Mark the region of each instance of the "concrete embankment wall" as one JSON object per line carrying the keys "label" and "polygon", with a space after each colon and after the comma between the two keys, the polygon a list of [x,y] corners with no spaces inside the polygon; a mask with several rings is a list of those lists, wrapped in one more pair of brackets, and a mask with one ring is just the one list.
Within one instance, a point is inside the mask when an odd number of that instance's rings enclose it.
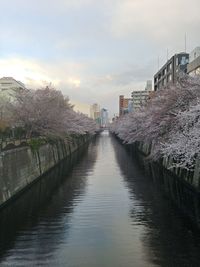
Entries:
{"label": "concrete embankment wall", "polygon": [[51,169],[68,156],[75,151],[84,144],[90,140],[89,136],[82,136],[78,138],[72,138],[70,142],[65,142],[60,140],[50,144],[48,143],[42,145],[36,149],[34,149],[28,146],[5,151],[0,152],[0,207],[4,206],[7,202],[24,190],[34,182],[40,177]]}
{"label": "concrete embankment wall", "polygon": [[152,177],[153,182],[157,185],[159,189],[163,191],[167,197],[171,199],[179,209],[181,211],[200,229],[200,186],[199,184],[200,178],[199,174],[200,168],[198,161],[194,171],[189,171],[179,168],[170,168],[171,164],[171,157],[167,158],[156,161],[152,161],[149,157],[151,147],[145,144],[137,143],[138,144],[127,145],[126,144],[127,148],[142,167],[145,171],[147,175]]}

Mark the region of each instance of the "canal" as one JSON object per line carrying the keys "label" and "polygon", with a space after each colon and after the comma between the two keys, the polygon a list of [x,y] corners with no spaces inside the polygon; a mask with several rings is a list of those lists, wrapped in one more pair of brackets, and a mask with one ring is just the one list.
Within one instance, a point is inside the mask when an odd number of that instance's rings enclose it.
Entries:
{"label": "canal", "polygon": [[200,266],[200,243],[199,234],[195,232],[167,198],[166,199],[152,183],[151,179],[144,174],[122,145],[105,131],[87,147],[83,148],[82,152],[73,156],[68,163],[64,162],[38,182],[17,200],[1,211],[0,216],[0,266],[58,266],[81,267],[127,267],[164,266],[168,267],[179,266]]}

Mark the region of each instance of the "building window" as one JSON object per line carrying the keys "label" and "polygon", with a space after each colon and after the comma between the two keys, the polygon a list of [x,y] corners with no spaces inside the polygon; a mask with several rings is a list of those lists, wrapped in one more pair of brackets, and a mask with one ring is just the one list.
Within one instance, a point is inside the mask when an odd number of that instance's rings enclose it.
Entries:
{"label": "building window", "polygon": [[164,68],[162,72],[163,77],[166,73],[166,68]]}
{"label": "building window", "polygon": [[186,65],[188,63],[186,57],[187,56],[182,56],[181,61],[181,65]]}
{"label": "building window", "polygon": [[13,83],[3,82],[2,81],[1,85],[6,86],[11,86],[12,84]]}
{"label": "building window", "polygon": [[171,82],[172,80],[172,75],[170,75],[172,74],[168,75],[167,80],[167,82]]}
{"label": "building window", "polygon": [[169,63],[167,67],[167,71],[170,71],[172,68],[172,63]]}

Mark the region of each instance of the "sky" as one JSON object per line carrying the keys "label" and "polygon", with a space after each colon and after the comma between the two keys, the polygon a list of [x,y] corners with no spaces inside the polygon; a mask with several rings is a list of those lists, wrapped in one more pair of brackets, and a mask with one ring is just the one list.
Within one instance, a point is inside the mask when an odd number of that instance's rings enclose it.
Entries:
{"label": "sky", "polygon": [[167,50],[169,58],[172,54],[185,51],[185,33],[187,37],[187,52],[191,52],[195,47],[200,46],[200,36],[199,32],[200,22],[200,0],[194,0],[100,0],[14,0],[6,1],[0,0],[1,5],[0,28],[0,76],[11,76],[25,83],[28,88],[40,88],[49,84],[62,91],[64,95],[68,95],[78,110],[87,113],[91,104],[98,103],[109,110],[111,116],[118,113],[118,97],[122,94],[129,98],[133,90],[144,90],[146,80],[153,79],[153,75],[158,71],[158,57],[160,68],[167,58]]}

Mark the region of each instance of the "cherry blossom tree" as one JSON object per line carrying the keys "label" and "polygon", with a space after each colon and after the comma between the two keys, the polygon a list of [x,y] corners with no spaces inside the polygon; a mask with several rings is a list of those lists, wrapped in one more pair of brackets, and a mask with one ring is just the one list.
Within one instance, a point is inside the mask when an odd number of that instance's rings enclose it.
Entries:
{"label": "cherry blossom tree", "polygon": [[63,138],[67,136],[67,134],[72,133],[84,134],[87,133],[94,133],[96,129],[96,124],[84,115],[76,113],[73,109],[69,102],[69,99],[63,96],[62,92],[51,88],[47,87],[43,89],[33,90],[25,90],[21,92],[15,94],[15,100],[10,105],[10,110],[12,114],[12,120],[14,125],[22,125],[26,130],[28,138],[34,133],[44,136],[50,136]]}
{"label": "cherry blossom tree", "polygon": [[200,77],[195,78],[185,75],[180,77],[177,84],[156,92],[155,96],[146,103],[141,109],[122,117],[111,126],[111,130],[116,134],[126,143],[130,144],[138,141],[153,145],[152,146],[151,157],[155,159],[167,155],[171,155],[175,161],[180,161],[179,164],[183,166],[192,165],[197,154],[199,154],[198,147],[199,147],[198,143],[199,137],[197,134],[198,130],[198,108],[200,101]]}
{"label": "cherry blossom tree", "polygon": [[98,128],[96,122],[92,119],[81,113],[75,112],[74,110],[70,109],[65,115],[64,122],[65,128],[65,130],[66,128],[68,133],[77,134],[87,134],[85,133],[94,134],[97,130],[98,132]]}
{"label": "cherry blossom tree", "polygon": [[161,151],[164,156],[171,156],[174,160],[174,166],[177,166],[185,168],[193,168],[195,164],[195,161],[200,154],[200,102],[195,105],[190,107],[189,109],[178,113],[177,118],[176,125],[174,125],[174,129],[172,130],[168,139],[165,143],[162,144]]}

